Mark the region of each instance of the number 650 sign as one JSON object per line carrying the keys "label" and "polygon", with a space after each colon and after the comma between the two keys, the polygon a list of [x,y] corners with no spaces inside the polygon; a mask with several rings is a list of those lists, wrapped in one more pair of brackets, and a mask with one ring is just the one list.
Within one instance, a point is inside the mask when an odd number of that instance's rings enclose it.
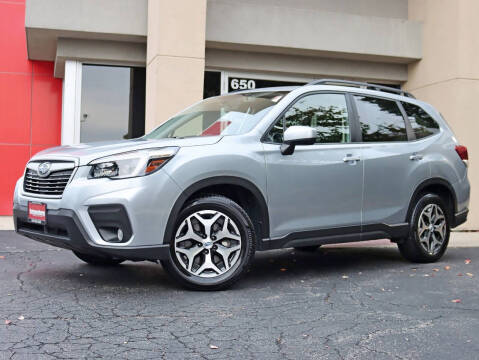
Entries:
{"label": "number 650 sign", "polygon": [[255,89],[256,85],[255,80],[250,79],[246,79],[230,78],[230,88],[233,90],[238,90]]}

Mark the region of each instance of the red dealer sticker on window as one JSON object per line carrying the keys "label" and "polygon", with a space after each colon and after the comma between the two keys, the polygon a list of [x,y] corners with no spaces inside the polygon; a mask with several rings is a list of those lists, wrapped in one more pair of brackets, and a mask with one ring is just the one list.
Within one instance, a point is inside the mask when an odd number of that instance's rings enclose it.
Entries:
{"label": "red dealer sticker on window", "polygon": [[28,205],[28,220],[34,223],[41,224],[45,224],[46,222],[46,204],[29,202]]}

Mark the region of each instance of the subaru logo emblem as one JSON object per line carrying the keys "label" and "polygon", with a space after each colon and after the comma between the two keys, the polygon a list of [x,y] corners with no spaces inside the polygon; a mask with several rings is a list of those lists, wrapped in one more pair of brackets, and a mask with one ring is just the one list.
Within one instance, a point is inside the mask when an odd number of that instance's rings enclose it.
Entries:
{"label": "subaru logo emblem", "polygon": [[203,244],[204,244],[204,246],[206,249],[210,249],[212,247],[213,243],[211,240],[205,240]]}
{"label": "subaru logo emblem", "polygon": [[39,165],[37,170],[38,176],[43,177],[47,177],[50,173],[51,163],[49,162],[44,162]]}

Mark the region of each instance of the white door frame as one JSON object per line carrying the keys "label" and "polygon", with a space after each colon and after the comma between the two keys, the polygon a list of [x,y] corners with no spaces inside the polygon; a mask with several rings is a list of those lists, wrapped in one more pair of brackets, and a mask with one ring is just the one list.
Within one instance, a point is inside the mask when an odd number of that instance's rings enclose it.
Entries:
{"label": "white door frame", "polygon": [[66,60],[65,63],[65,73],[63,81],[62,102],[61,145],[74,145],[80,143],[80,127],[81,105],[81,93],[82,71],[82,63],[78,61]]}

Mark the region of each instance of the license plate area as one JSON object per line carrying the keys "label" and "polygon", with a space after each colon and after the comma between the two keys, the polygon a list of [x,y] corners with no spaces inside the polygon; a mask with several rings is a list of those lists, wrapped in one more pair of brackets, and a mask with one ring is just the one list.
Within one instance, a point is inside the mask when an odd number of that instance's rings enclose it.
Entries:
{"label": "license plate area", "polygon": [[42,203],[32,202],[28,202],[28,221],[37,224],[45,225],[46,223],[46,204]]}

